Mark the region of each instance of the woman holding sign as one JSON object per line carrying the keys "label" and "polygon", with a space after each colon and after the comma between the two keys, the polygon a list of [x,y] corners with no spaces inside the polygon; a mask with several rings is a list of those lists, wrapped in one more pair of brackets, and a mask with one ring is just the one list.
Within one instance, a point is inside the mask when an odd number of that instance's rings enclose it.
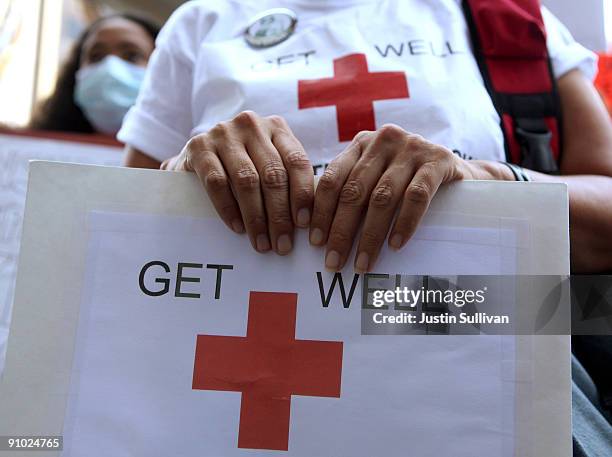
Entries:
{"label": "woman holding sign", "polygon": [[[226,226],[238,233],[247,233],[256,251],[286,254],[292,250],[294,228],[309,228],[311,245],[326,247],[325,267],[336,272],[347,264],[353,243],[358,242],[353,266],[358,272],[372,271],[384,241],[398,251],[410,240],[440,185],[465,179],[566,182],[569,188],[572,264],[575,272],[612,271],[612,133],[609,117],[591,82],[595,72],[595,55],[575,42],[565,27],[536,0],[439,0],[431,3],[410,0],[272,1],[192,1],[178,10],[162,31],[138,102],[128,115],[118,138],[127,143],[126,165],[196,172]],[[609,455],[611,428],[591,404],[576,395],[574,426],[575,456]],[[321,176],[315,193],[313,177]]]}
{"label": "woman holding sign", "polygon": [[[118,138],[128,144],[127,165],[196,172],[224,222],[237,233],[246,232],[258,252],[273,251],[284,256],[292,250],[294,228],[309,228],[311,244],[326,247],[326,268],[336,271],[345,267],[354,241],[358,244],[353,266],[360,272],[371,271],[384,241],[398,251],[409,241],[440,185],[461,180],[530,180],[568,183],[570,197],[572,258],[574,271],[612,270],[612,131],[606,110],[591,84],[595,69],[595,55],[576,43],[563,25],[537,2],[442,0],[438,2],[351,0],[332,2],[285,0],[286,9],[273,9],[279,2],[240,2],[216,0],[190,2],[177,11],[162,31],[138,102],[128,115]],[[313,176],[322,177],[315,194]]]}

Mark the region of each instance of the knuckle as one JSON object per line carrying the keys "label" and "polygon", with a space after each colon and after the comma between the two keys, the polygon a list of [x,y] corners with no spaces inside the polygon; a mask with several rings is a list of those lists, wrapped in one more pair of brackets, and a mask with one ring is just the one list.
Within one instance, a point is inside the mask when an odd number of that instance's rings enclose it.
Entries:
{"label": "knuckle", "polygon": [[422,205],[428,203],[430,198],[430,192],[428,188],[423,184],[411,184],[408,188],[406,192],[406,198],[409,202]]}
{"label": "knuckle", "polygon": [[206,136],[205,134],[201,134],[193,137],[189,139],[185,148],[186,151],[194,151],[201,150],[205,145],[207,141],[206,140]]}
{"label": "knuckle", "polygon": [[259,177],[257,172],[253,169],[249,167],[242,167],[236,172],[235,181],[234,183],[238,191],[245,191],[247,192],[254,191],[259,189]]}
{"label": "knuckle", "polygon": [[349,180],[343,187],[340,194],[339,201],[342,203],[352,205],[358,205],[363,204],[365,191],[364,193],[363,185],[359,181],[355,180]]}
{"label": "knuckle", "polygon": [[412,159],[414,163],[420,164],[425,162],[429,159],[429,155],[430,151],[428,147],[423,147],[425,146],[424,141],[419,137],[414,135],[410,135],[406,141],[406,147],[403,152]]}
{"label": "knuckle", "polygon": [[394,194],[392,186],[389,184],[381,184],[373,191],[370,202],[373,207],[384,209],[390,207],[392,203]]}
{"label": "knuckle", "polygon": [[238,125],[248,127],[252,127],[258,124],[259,120],[259,116],[253,111],[247,110],[243,111],[234,117],[233,121]]}
{"label": "knuckle", "polygon": [[210,143],[209,138],[207,134],[201,134],[193,137],[188,141],[185,147],[182,152],[187,157],[192,158],[206,150],[210,149]]}
{"label": "knuckle", "polygon": [[345,231],[339,228],[332,228],[329,235],[329,244],[336,245],[342,245],[351,243],[351,238],[349,234]]}
{"label": "knuckle", "polygon": [[201,134],[191,138],[179,156],[174,160],[171,159],[168,163],[168,166],[173,165],[173,161],[175,169],[181,169],[182,166],[187,171],[195,171],[195,170],[203,155],[210,151],[209,139],[207,135]]}
{"label": "knuckle", "polygon": [[309,187],[301,187],[293,190],[293,197],[296,204],[300,207],[306,204],[310,204],[313,198],[313,189]]}
{"label": "knuckle", "polygon": [[437,159],[434,145],[421,136],[416,134],[410,134],[407,140],[407,144],[406,153],[411,156],[416,164],[425,164],[429,162],[435,162]]}
{"label": "knuckle", "polygon": [[286,127],[286,123],[285,119],[281,116],[277,115],[271,115],[266,118],[269,123],[274,126],[283,128]]}
{"label": "knuckle", "polygon": [[381,234],[371,229],[364,229],[361,235],[361,243],[367,247],[373,247],[377,246],[382,243],[382,238]]}
{"label": "knuckle", "polygon": [[271,189],[288,189],[288,175],[286,170],[282,164],[278,162],[269,162],[262,168],[261,175],[262,183],[266,188]]}
{"label": "knuckle", "polygon": [[348,153],[350,151],[354,151],[356,150],[359,156],[363,155],[364,151],[366,151],[369,144],[375,136],[375,132],[369,131],[360,131],[353,139],[349,147],[342,154]]}
{"label": "knuckle", "polygon": [[211,171],[206,175],[204,184],[207,189],[212,192],[218,192],[227,189],[229,183],[227,177],[222,173],[218,171]]}
{"label": "knuckle", "polygon": [[336,189],[338,180],[338,174],[334,167],[330,165],[325,171],[319,180],[318,185],[318,189],[324,192],[332,192]]}
{"label": "knuckle", "polygon": [[450,160],[454,159],[454,154],[448,149],[444,147],[435,145],[432,148],[432,156],[436,162],[446,162]]}
{"label": "knuckle", "polygon": [[355,143],[360,144],[364,141],[371,137],[373,133],[372,131],[363,130],[363,131],[358,132],[355,136],[353,140]]}
{"label": "knuckle", "polygon": [[259,231],[266,226],[266,219],[263,215],[257,214],[247,214],[244,219],[245,225],[252,228],[256,231]]}
{"label": "knuckle", "polygon": [[406,131],[400,127],[394,124],[385,124],[378,130],[379,137],[382,141],[391,142],[396,142],[405,139],[407,135]]}
{"label": "knuckle", "polygon": [[286,164],[288,168],[296,170],[303,170],[311,168],[311,164],[307,156],[304,151],[299,150],[295,150],[288,153],[285,158]]}
{"label": "knuckle", "polygon": [[224,138],[228,136],[231,128],[230,124],[227,122],[220,122],[215,125],[209,132],[211,137],[216,138]]}
{"label": "knuckle", "polygon": [[413,133],[409,133],[407,137],[408,144],[411,146],[421,146],[429,144],[427,140],[425,140],[425,138],[418,134]]}
{"label": "knuckle", "polygon": [[288,211],[276,211],[268,215],[268,220],[269,224],[278,227],[284,227],[288,228],[292,226],[292,220],[291,216]]}

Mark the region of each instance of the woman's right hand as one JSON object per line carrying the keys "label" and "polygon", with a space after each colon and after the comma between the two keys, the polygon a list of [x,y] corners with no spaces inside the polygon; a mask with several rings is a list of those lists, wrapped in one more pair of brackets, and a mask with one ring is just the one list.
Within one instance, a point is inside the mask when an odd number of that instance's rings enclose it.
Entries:
{"label": "woman's right hand", "polygon": [[230,121],[219,123],[207,133],[198,135],[191,139],[180,154],[164,162],[160,169],[195,172],[204,186],[219,215],[232,230],[238,233],[247,232],[254,248],[261,253],[272,249],[280,255],[288,254],[292,250],[294,227],[308,228],[311,219],[314,191],[314,176],[311,164],[301,144],[293,134],[284,119],[278,116],[263,117],[246,110]]}

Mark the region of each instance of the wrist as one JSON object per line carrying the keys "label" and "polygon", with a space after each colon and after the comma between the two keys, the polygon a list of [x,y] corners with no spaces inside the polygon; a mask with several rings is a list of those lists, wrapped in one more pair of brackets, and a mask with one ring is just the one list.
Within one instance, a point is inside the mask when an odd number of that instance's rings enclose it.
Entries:
{"label": "wrist", "polygon": [[506,162],[500,162],[500,164],[507,168],[511,172],[513,176],[515,181],[520,182],[528,182],[532,180],[529,175],[525,169],[515,164],[510,163]]}
{"label": "wrist", "polygon": [[473,180],[485,180],[508,181],[517,181],[512,171],[505,164],[497,162],[482,160],[463,160],[465,170],[464,179]]}

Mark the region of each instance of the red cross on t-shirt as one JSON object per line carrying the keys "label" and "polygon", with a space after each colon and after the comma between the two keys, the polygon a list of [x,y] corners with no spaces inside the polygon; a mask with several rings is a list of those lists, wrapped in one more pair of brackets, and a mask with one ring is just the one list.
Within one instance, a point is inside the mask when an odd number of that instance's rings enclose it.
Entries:
{"label": "red cross on t-shirt", "polygon": [[358,132],[364,130],[376,130],[373,102],[377,100],[408,98],[409,94],[407,78],[404,72],[369,72],[365,54],[352,54],[334,60],[334,77],[319,79],[298,81],[298,97],[299,109],[330,106],[336,106],[339,137],[339,141],[351,141]]}
{"label": "red cross on t-shirt", "polygon": [[297,294],[283,293],[250,292],[247,337],[235,337],[198,335],[197,339],[192,388],[203,390],[236,391],[242,392],[238,444],[238,448],[281,450],[288,450],[291,395],[330,397],[340,397],[343,342],[295,340]]}

